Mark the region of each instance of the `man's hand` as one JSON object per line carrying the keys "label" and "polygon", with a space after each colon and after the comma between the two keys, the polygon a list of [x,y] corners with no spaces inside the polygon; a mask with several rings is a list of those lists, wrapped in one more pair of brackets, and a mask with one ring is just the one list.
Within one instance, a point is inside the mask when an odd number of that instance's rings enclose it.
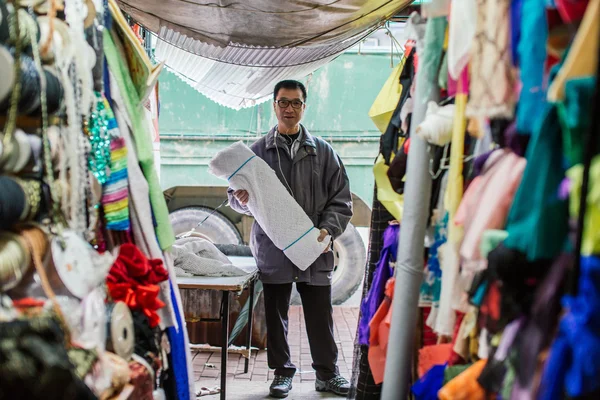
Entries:
{"label": "man's hand", "polygon": [[[322,241],[329,235],[329,233],[326,229],[322,229],[321,228],[319,237],[317,239],[318,242],[324,242]],[[331,247],[332,246],[327,246],[323,252],[324,253],[326,253],[330,251]]]}
{"label": "man's hand", "polygon": [[233,193],[234,196],[242,206],[243,206],[247,205],[249,198],[249,193],[245,190],[238,190]]}

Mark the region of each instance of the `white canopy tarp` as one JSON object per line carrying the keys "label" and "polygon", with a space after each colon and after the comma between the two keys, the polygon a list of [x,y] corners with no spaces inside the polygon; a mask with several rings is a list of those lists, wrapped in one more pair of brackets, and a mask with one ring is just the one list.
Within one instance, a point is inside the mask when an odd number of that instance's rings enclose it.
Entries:
{"label": "white canopy tarp", "polygon": [[196,89],[217,103],[236,109],[252,106],[268,99],[276,82],[283,79],[302,79],[360,41],[411,2],[411,0],[316,0],[299,1],[255,0],[234,1],[222,0],[118,0],[122,9],[159,38],[154,56]]}

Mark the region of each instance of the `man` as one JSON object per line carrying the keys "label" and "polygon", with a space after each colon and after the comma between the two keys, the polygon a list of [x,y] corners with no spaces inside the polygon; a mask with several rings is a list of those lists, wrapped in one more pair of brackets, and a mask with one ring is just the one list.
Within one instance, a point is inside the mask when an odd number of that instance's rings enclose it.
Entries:
{"label": "man", "polygon": [[[297,368],[292,363],[287,338],[289,306],[293,283],[295,283],[303,304],[307,333],[316,376],[316,391],[329,391],[342,396],[347,394],[350,386],[348,381],[340,375],[336,365],[338,352],[333,333],[333,311],[331,301],[331,281],[333,269],[333,254],[330,247],[305,271],[301,271],[271,241],[256,221],[252,228],[250,244],[260,272],[260,278],[263,283],[267,330],[268,367],[275,370],[275,377],[270,387],[270,396],[278,398],[286,398],[292,387],[292,380]],[[265,136],[252,145],[252,150],[273,169],[285,187],[321,231],[318,241],[322,242],[329,235],[334,240],[343,233],[352,215],[352,202],[347,175],[339,157],[325,140],[314,137],[300,124],[306,107],[307,91],[301,82],[286,80],[275,85],[273,106],[279,123]],[[238,212],[250,214],[247,205],[250,194],[244,190],[234,191],[229,189],[230,206]]]}

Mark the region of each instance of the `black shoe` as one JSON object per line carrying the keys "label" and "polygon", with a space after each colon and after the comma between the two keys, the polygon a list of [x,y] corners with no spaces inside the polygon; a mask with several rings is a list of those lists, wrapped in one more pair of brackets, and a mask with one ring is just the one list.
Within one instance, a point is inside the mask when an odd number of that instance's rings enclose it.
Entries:
{"label": "black shoe", "polygon": [[286,398],[292,389],[292,377],[288,377],[279,375],[275,375],[275,377],[270,387],[270,396],[276,398]]}
{"label": "black shoe", "polygon": [[350,384],[345,378],[339,375],[327,381],[316,379],[315,386],[316,390],[320,392],[331,392],[337,395],[344,396],[348,395],[350,388]]}

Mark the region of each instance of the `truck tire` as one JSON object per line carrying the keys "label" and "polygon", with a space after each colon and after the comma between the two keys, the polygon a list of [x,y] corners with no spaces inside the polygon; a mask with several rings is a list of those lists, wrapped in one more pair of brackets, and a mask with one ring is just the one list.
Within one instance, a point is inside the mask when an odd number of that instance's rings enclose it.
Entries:
{"label": "truck tire", "polygon": [[186,207],[171,212],[169,216],[174,232],[176,236],[186,233],[195,227],[196,233],[215,244],[243,244],[242,238],[239,232],[233,223],[217,211],[211,216],[200,226],[196,228],[196,225],[205,219],[213,210],[208,207]]}
{"label": "truck tire", "polygon": [[[366,257],[365,246],[361,237],[357,230],[352,224],[348,224],[346,231],[340,237],[334,241],[334,269],[332,281],[332,303],[335,305],[340,305],[350,298],[356,291],[362,282],[366,265]],[[294,288],[291,300],[291,304],[297,305],[301,304],[299,293]]]}

